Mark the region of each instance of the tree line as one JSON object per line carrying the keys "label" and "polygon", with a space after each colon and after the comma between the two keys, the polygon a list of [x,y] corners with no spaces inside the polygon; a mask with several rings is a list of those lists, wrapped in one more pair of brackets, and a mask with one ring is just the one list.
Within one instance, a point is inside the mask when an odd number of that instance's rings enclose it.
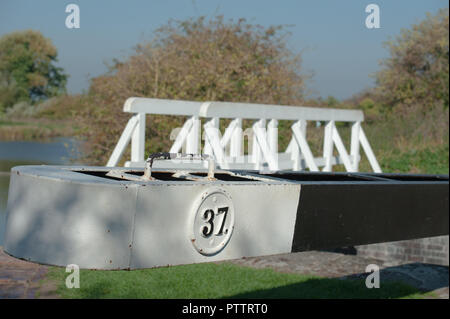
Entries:
{"label": "tree line", "polygon": [[[53,44],[38,31],[29,30],[11,33],[0,38],[0,114],[7,112],[18,103],[25,100],[32,108],[48,98],[57,97],[46,111],[48,116],[67,112],[81,125],[80,135],[93,145],[93,157],[105,157],[105,152],[111,150],[127,119],[127,115],[121,113],[124,100],[131,96],[189,100],[235,101],[289,105],[305,104],[336,107],[363,108],[369,120],[382,115],[419,109],[422,113],[434,108],[448,108],[449,100],[449,20],[448,9],[441,9],[436,15],[428,14],[424,20],[404,30],[396,37],[384,43],[390,55],[381,62],[379,71],[375,74],[376,86],[342,102],[333,98],[310,100],[307,96],[306,83],[310,77],[303,72],[301,54],[291,51],[286,44],[289,34],[282,26],[264,27],[247,23],[245,19],[227,20],[220,16],[208,20],[204,17],[182,21],[172,20],[155,31],[151,40],[137,45],[133,54],[123,60],[114,60],[107,73],[92,79],[87,94],[68,96],[66,92],[67,75],[62,68],[56,66],[57,51]],[[168,130],[178,120],[155,116],[149,128],[149,135],[153,139],[154,151],[163,150],[167,147],[163,141],[168,135]]]}

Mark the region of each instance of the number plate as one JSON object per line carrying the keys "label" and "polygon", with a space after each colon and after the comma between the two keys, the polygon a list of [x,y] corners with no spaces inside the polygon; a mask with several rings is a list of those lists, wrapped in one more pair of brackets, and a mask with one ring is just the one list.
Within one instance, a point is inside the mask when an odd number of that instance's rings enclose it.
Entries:
{"label": "number plate", "polygon": [[212,255],[216,254],[222,250],[230,240],[234,227],[234,209],[231,196],[221,189],[212,189],[202,194],[201,198],[198,203],[194,212],[195,216],[193,222],[191,236],[191,241],[196,250],[203,255]]}

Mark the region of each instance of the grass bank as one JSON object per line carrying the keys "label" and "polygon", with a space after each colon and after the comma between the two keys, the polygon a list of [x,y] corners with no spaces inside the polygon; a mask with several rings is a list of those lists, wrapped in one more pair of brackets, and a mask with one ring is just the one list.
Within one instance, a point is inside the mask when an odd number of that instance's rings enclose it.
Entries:
{"label": "grass bank", "polygon": [[57,294],[64,298],[145,298],[160,299],[185,298],[189,299],[206,298],[210,299],[229,298],[343,298],[423,298],[429,295],[401,282],[386,282],[378,289],[367,289],[363,280],[333,279],[289,273],[280,273],[270,269],[257,269],[226,263],[207,263],[202,264],[175,266],[151,269],[128,271],[110,271],[80,270],[80,289],[68,289],[65,285],[65,280],[68,275],[62,267],[52,267],[46,280],[53,280],[57,285]]}
{"label": "grass bank", "polygon": [[75,127],[69,120],[55,120],[40,118],[23,118],[21,119],[0,119],[0,141],[39,141],[46,140],[57,137],[70,137],[74,135]]}
{"label": "grass bank", "polygon": [[402,152],[398,150],[395,150],[383,156],[381,164],[383,171],[388,172],[397,172],[437,174],[442,174],[449,175],[449,144],[445,145],[441,145],[433,148],[427,148],[420,150],[413,149]]}

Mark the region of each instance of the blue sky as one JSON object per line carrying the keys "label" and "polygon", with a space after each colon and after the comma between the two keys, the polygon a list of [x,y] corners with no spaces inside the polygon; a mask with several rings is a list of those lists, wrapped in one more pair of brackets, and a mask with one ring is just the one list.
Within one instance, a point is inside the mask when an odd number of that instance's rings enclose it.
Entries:
{"label": "blue sky", "polygon": [[[275,25],[290,25],[287,29],[292,33],[287,42],[291,50],[303,52],[303,69],[305,73],[313,72],[314,76],[308,83],[308,88],[314,92],[313,96],[333,96],[343,99],[373,85],[374,81],[369,75],[379,69],[379,60],[387,56],[388,52],[381,44],[390,37],[399,34],[401,28],[407,28],[425,18],[427,12],[436,13],[439,8],[448,7],[448,2],[443,0],[414,1],[408,0],[385,1],[375,0],[366,1],[306,0],[302,1],[232,0],[131,0],[127,1],[109,0],[82,0],[78,1],[44,0],[39,1],[25,0],[0,0],[0,36],[17,30],[32,29],[40,30],[45,36],[50,38],[59,51],[59,66],[63,67],[70,76],[68,83],[68,92],[78,94],[89,87],[89,78],[97,76],[106,71],[105,62],[109,62],[114,58],[124,58],[133,52],[133,46],[142,41],[150,39],[154,30],[171,19],[185,19],[190,17],[223,15],[227,19],[246,18],[249,23],[266,26]],[[366,15],[365,8],[370,2],[380,6],[381,29],[366,29],[365,24]],[[80,7],[80,29],[66,29],[65,22],[67,15],[64,8],[72,2]]]}

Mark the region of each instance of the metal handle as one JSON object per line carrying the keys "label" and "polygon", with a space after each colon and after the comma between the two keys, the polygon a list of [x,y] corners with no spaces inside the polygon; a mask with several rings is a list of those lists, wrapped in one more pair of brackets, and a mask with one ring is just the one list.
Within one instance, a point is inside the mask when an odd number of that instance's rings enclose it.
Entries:
{"label": "metal handle", "polygon": [[155,160],[199,160],[208,161],[208,173],[207,177],[210,179],[214,179],[214,174],[215,164],[214,157],[209,155],[203,154],[192,154],[176,153],[161,152],[155,153],[149,155],[148,159],[146,161],[143,178],[148,179],[153,179],[151,175],[153,162]]}

